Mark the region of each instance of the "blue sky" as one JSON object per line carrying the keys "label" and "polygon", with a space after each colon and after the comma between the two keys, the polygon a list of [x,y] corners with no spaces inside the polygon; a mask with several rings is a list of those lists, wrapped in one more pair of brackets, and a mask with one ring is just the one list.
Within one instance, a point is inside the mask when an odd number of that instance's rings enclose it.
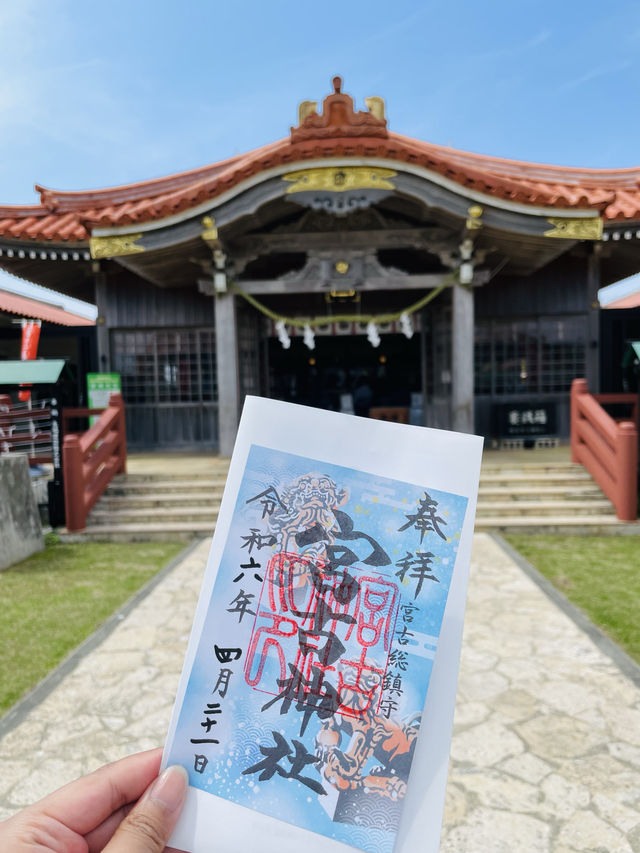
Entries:
{"label": "blue sky", "polygon": [[0,203],[36,203],[33,183],[60,189],[87,189],[137,181],[206,164],[286,136],[302,99],[321,100],[330,90],[330,78],[338,72],[361,108],[368,94],[385,97],[390,128],[407,135],[471,151],[540,162],[591,167],[640,166],[640,2],[624,0],[610,6],[591,0],[439,0],[382,2],[378,0],[326,0],[318,4],[273,0],[237,0],[225,3],[200,0],[112,0],[104,4],[75,0],[8,0],[0,6]]}

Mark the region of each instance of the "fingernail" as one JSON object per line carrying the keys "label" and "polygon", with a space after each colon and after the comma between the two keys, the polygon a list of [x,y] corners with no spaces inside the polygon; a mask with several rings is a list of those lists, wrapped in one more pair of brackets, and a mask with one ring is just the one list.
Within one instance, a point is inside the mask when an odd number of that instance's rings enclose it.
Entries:
{"label": "fingernail", "polygon": [[181,806],[184,800],[188,784],[188,775],[186,770],[181,766],[175,766],[167,767],[153,784],[149,792],[149,795],[151,799],[163,805],[168,811],[172,812]]}

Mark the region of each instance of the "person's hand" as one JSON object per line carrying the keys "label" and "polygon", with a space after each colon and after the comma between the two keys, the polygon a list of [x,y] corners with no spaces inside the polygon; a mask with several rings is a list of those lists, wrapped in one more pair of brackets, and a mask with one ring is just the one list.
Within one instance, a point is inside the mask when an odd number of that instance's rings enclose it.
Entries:
{"label": "person's hand", "polygon": [[169,767],[158,777],[162,751],[158,749],[128,757],[103,767],[91,774],[67,785],[0,824],[0,850],[15,853],[162,853],[176,823],[185,799],[188,781],[187,772],[181,767]]}

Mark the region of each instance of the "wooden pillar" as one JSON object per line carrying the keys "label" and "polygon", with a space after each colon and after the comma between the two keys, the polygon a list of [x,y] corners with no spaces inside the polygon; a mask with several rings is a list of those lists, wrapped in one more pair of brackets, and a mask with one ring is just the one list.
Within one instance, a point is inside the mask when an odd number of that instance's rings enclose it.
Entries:
{"label": "wooden pillar", "polygon": [[109,334],[109,329],[107,323],[107,305],[108,297],[107,292],[106,273],[98,271],[95,275],[95,300],[97,308],[96,331],[97,352],[99,368],[99,372],[111,372],[111,358]]}
{"label": "wooden pillar", "polygon": [[452,298],[452,378],[451,395],[452,429],[459,432],[474,433],[474,298],[472,288],[454,284]]}
{"label": "wooden pillar", "polygon": [[427,413],[427,402],[429,386],[428,379],[428,371],[430,368],[428,356],[428,345],[427,324],[429,320],[429,316],[425,307],[420,313],[420,346],[421,380],[422,406],[423,415],[422,420],[422,426],[427,426],[428,422]]}
{"label": "wooden pillar", "polygon": [[586,297],[587,301],[586,348],[585,358],[586,364],[586,378],[589,389],[592,394],[600,393],[600,308],[598,298],[598,291],[601,287],[600,268],[600,244],[594,244],[587,260],[587,292]]}
{"label": "wooden pillar", "polygon": [[239,384],[237,322],[235,298],[233,294],[226,293],[217,295],[215,301],[216,368],[217,372],[219,452],[223,456],[231,456],[235,440],[239,417]]}

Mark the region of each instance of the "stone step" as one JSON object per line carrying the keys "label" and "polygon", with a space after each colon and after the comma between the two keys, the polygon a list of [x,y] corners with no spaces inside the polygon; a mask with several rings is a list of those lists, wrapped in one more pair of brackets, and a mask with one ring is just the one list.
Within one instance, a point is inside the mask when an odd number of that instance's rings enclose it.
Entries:
{"label": "stone step", "polygon": [[91,524],[83,531],[76,533],[60,532],[61,540],[69,542],[104,541],[117,542],[176,541],[188,541],[194,538],[204,538],[212,535],[215,525],[211,522],[191,521],[193,522],[140,523],[95,525]]}
{"label": "stone step", "polygon": [[204,470],[194,472],[189,474],[174,472],[158,472],[117,474],[111,482],[118,483],[126,482],[133,483],[151,482],[160,480],[165,481],[185,480],[186,479],[197,481],[215,478],[226,478],[228,471],[228,462],[226,465],[214,468],[208,467]]}
{"label": "stone step", "polygon": [[570,516],[550,518],[546,516],[490,517],[476,519],[475,532],[536,533],[545,534],[590,535],[594,536],[627,534],[632,535],[640,535],[640,522],[621,522],[614,516],[581,515],[577,513]]}
{"label": "stone step", "polygon": [[218,507],[208,506],[181,507],[177,506],[167,508],[151,509],[146,508],[140,509],[103,510],[99,504],[90,514],[88,521],[90,525],[97,524],[103,525],[113,523],[124,524],[142,522],[152,524],[166,522],[187,522],[194,521],[207,523],[212,527],[218,515]]}
{"label": "stone step", "polygon": [[155,508],[171,506],[218,506],[222,497],[222,489],[214,489],[207,491],[180,492],[168,491],[161,493],[150,493],[117,495],[105,494],[100,500],[99,505],[101,509],[132,509]]}
{"label": "stone step", "polygon": [[480,488],[478,494],[479,501],[495,499],[512,500],[516,502],[526,500],[534,501],[549,500],[578,500],[586,502],[604,499],[602,491],[596,485],[590,486],[586,485],[582,488],[574,486],[565,487],[561,486],[541,487],[534,489],[523,487],[517,487],[510,489],[498,486]]}
{"label": "stone step", "polygon": [[507,500],[497,501],[478,500],[476,518],[497,517],[501,518],[515,516],[521,517],[529,515],[550,517],[557,516],[565,516],[572,513],[582,516],[607,515],[614,512],[611,502],[605,499],[596,501],[511,501]]}
{"label": "stone step", "polygon": [[481,470],[483,473],[508,472],[516,474],[550,472],[561,474],[566,474],[579,473],[584,471],[584,467],[577,463],[560,463],[556,464],[551,462],[543,463],[528,463],[518,464],[511,462],[486,461],[482,463]]}
{"label": "stone step", "polygon": [[142,494],[164,492],[185,491],[210,489],[222,491],[226,482],[226,477],[218,478],[202,478],[196,481],[184,478],[172,480],[164,479],[160,480],[133,482],[125,480],[119,482],[111,481],[104,494],[111,495]]}
{"label": "stone step", "polygon": [[493,486],[518,487],[518,486],[535,488],[539,486],[558,485],[564,486],[583,485],[593,485],[593,479],[585,470],[584,473],[577,472],[569,474],[558,474],[554,472],[535,474],[536,473],[518,474],[491,473],[481,472],[480,479],[480,487]]}

